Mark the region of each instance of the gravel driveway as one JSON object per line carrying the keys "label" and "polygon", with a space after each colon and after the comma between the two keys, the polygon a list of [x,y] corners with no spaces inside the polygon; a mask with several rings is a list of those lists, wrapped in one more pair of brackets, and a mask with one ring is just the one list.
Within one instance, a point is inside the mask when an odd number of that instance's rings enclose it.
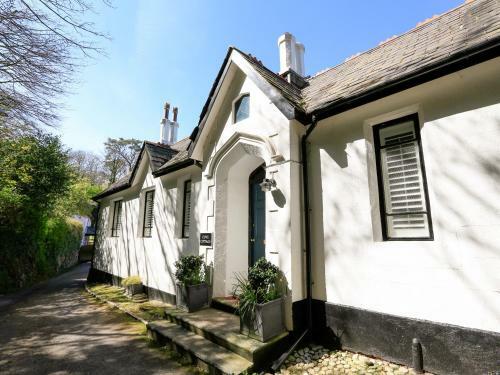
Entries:
{"label": "gravel driveway", "polygon": [[149,347],[146,341],[140,334],[143,329],[142,325],[132,321],[123,314],[97,303],[86,295],[83,288],[89,265],[83,264],[66,273],[51,280],[41,288],[19,298],[9,298],[14,302],[9,305],[4,304],[0,316],[0,374],[175,374],[188,374],[187,369],[168,359],[159,349]]}

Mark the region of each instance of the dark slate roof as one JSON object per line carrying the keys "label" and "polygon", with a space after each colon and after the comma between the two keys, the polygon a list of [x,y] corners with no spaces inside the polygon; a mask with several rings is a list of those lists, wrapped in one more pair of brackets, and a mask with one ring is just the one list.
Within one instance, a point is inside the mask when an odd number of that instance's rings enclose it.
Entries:
{"label": "dark slate roof", "polygon": [[186,149],[186,139],[189,144],[189,138],[186,138],[172,145],[166,145],[148,141],[144,141],[143,145],[134,163],[134,166],[131,173],[130,173],[118,180],[103,191],[97,195],[93,197],[94,201],[104,197],[126,189],[131,186],[138,167],[145,151],[148,153],[151,168],[153,173],[160,169],[164,164],[175,157],[182,150]]}
{"label": "dark slate roof", "polygon": [[148,153],[150,158],[151,166],[152,170],[155,171],[159,168],[169,160],[173,158],[179,151],[170,146],[159,143],[156,143],[145,141],[145,148]]}
{"label": "dark slate roof", "polygon": [[339,65],[318,74],[309,79],[309,85],[302,90],[302,95],[305,102],[305,110],[309,113],[336,102],[355,96],[379,86],[385,85],[389,82],[398,80],[415,72],[428,69],[436,64],[473,49],[483,44],[500,39],[500,2],[496,0],[477,0],[468,2],[444,14],[430,20],[399,36],[394,38],[352,58]]}
{"label": "dark slate roof", "polygon": [[164,174],[177,169],[180,167],[190,164],[194,164],[194,160],[190,159],[189,154],[189,147],[191,143],[191,138],[187,137],[178,142],[171,146],[171,147],[176,149],[179,152],[154,172],[154,175],[157,176]]}
{"label": "dark slate roof", "polygon": [[115,193],[123,190],[129,187],[130,187],[130,181],[132,177],[132,173],[129,173],[116,181],[110,185],[104,190],[92,198],[93,200],[97,200],[104,197]]}
{"label": "dark slate roof", "polygon": [[284,98],[288,100],[294,107],[302,111],[303,111],[302,102],[301,90],[297,86],[293,85],[280,75],[275,73],[264,66],[260,60],[253,56],[233,47],[233,49],[237,50],[252,66],[267,82],[280,91]]}

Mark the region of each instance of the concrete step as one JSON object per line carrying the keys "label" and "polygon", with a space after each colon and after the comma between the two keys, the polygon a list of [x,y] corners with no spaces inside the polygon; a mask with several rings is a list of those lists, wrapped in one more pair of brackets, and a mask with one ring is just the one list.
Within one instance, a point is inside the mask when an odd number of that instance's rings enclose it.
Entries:
{"label": "concrete step", "polygon": [[211,307],[222,311],[237,315],[239,315],[237,310],[238,306],[238,302],[235,298],[227,297],[214,297],[211,301]]}
{"label": "concrete step", "polygon": [[231,351],[216,344],[174,323],[163,321],[155,321],[148,324],[148,333],[153,339],[162,344],[168,344],[173,345],[175,350],[180,353],[188,353],[193,361],[197,364],[207,368],[210,374],[233,374],[250,373],[252,369],[252,363],[246,359],[236,354]]}
{"label": "concrete step", "polygon": [[211,308],[207,308],[193,313],[188,313],[173,307],[165,308],[165,315],[166,319],[181,326],[185,329],[203,337],[208,340],[233,352],[253,363],[255,369],[260,369],[281,354],[288,347],[288,333],[286,332],[279,336],[265,343],[260,342],[245,335],[240,334],[240,323],[239,316],[215,309]]}

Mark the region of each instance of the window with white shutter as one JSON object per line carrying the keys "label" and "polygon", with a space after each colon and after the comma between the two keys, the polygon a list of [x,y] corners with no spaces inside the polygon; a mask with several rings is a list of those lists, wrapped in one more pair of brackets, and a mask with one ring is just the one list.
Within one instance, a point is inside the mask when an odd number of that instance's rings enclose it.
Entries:
{"label": "window with white shutter", "polygon": [[191,209],[191,180],[187,180],[184,184],[184,188],[183,209],[182,234],[182,238],[188,238],[189,236],[190,221]]}
{"label": "window with white shutter", "polygon": [[418,115],[411,115],[406,117],[378,125],[374,127],[374,137],[376,153],[382,227],[384,240],[420,239],[425,240],[433,239],[432,226],[425,174],[424,160],[422,154]]}
{"label": "window with white shutter", "polygon": [[144,209],[143,232],[143,237],[151,237],[152,235],[153,220],[154,198],[154,190],[150,190],[145,193],[144,205]]}
{"label": "window with white shutter", "polygon": [[114,237],[118,237],[120,233],[121,229],[122,204],[122,200],[119,200],[114,202],[113,211],[113,216],[111,232],[111,236]]}

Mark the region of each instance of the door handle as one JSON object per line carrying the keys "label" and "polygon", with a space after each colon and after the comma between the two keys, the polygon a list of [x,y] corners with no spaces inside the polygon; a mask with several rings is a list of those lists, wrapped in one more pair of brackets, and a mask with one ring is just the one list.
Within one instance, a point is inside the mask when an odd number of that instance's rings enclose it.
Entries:
{"label": "door handle", "polygon": [[255,242],[255,239],[251,238],[250,241],[251,242]]}

